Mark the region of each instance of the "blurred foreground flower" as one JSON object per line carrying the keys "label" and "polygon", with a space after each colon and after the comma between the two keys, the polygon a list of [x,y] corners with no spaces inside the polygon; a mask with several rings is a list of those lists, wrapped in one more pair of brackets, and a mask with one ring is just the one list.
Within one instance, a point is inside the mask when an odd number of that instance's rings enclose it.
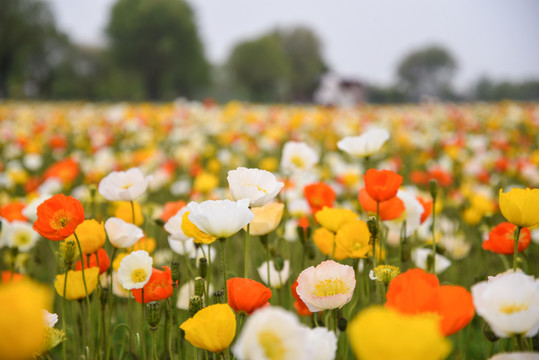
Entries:
{"label": "blurred foreground flower", "polygon": [[535,280],[533,276],[526,275],[520,271],[514,272],[510,270],[494,277],[489,277],[488,281],[483,281],[472,286],[471,290],[477,313],[487,321],[496,335],[500,337],[508,337],[516,335],[521,335],[527,337],[533,337],[538,333],[539,327],[539,280]]}
{"label": "blurred foreground flower", "polygon": [[49,240],[58,241],[62,240],[73,234],[78,225],[84,221],[84,210],[80,202],[76,199],[70,196],[66,196],[62,194],[57,194],[43,202],[37,209],[37,219],[33,226],[36,231]]}
{"label": "blurred foreground flower", "polygon": [[517,189],[515,188],[504,194],[502,189],[500,189],[499,196],[499,203],[500,209],[504,217],[511,223],[518,227],[531,227],[539,224],[539,189]]}
{"label": "blurred foreground flower", "polygon": [[185,333],[185,339],[194,346],[215,353],[221,352],[228,348],[232,342],[234,338],[236,330],[236,316],[228,304],[217,304],[206,307],[199,311],[191,318],[185,321],[180,327]]}
{"label": "blurred foreground flower", "polygon": [[350,323],[348,334],[353,351],[358,358],[364,360],[391,360],[395,359],[404,360],[439,360],[444,359],[450,354],[451,344],[440,331],[436,319],[428,315],[407,315],[384,307],[374,306],[361,311]]}

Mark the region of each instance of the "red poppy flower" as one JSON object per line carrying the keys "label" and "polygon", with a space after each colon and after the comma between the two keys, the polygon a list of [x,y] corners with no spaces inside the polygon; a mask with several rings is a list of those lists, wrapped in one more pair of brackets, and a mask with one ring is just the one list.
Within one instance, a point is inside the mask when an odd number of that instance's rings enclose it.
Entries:
{"label": "red poppy flower", "polygon": [[[493,228],[490,232],[487,240],[482,243],[482,248],[486,250],[501,254],[514,254],[514,233],[516,229],[516,226],[508,222],[503,222]],[[522,252],[529,246],[531,239],[531,234],[528,228],[523,227],[521,230],[518,245],[518,252]]]}
{"label": "red poppy flower", "polygon": [[403,178],[398,174],[389,170],[383,170],[369,169],[364,176],[365,188],[370,197],[376,201],[381,202],[389,200],[395,197],[402,182]]}
{"label": "red poppy flower", "polygon": [[420,219],[420,223],[422,223],[429,217],[432,212],[433,203],[432,200],[427,200],[421,197],[417,196],[416,198],[420,203],[422,206],[424,210],[422,214]]}
{"label": "red poppy flower", "polygon": [[[401,216],[405,209],[403,201],[397,197],[392,198],[392,199],[379,203],[379,216],[382,221],[391,220],[395,219]],[[365,212],[370,213],[376,214],[377,208],[377,202],[369,196],[365,188],[361,188],[359,192],[358,199],[361,205]]]}
{"label": "red poppy flower", "polygon": [[302,300],[297,293],[296,289],[298,285],[297,278],[292,285],[291,288],[292,294],[295,299],[296,299],[294,303],[294,307],[299,315],[304,316],[309,316],[312,314],[306,305]]}
{"label": "red poppy flower", "polygon": [[165,205],[160,217],[164,222],[166,222],[180,210],[185,206],[186,206],[186,203],[180,200],[179,201],[173,202],[169,202],[165,203]]}
{"label": "red poppy flower", "polygon": [[316,183],[305,186],[304,191],[305,197],[311,208],[311,211],[313,215],[318,211],[323,209],[324,206],[333,207],[333,204],[336,198],[336,195],[333,189],[328,185],[321,182]]}
{"label": "red poppy flower", "polygon": [[472,296],[465,288],[458,286],[446,285],[440,286],[436,275],[427,273],[421,269],[412,269],[394,278],[389,285],[386,297],[387,301],[385,306],[406,314],[434,313],[439,315],[440,319],[440,329],[446,336],[454,333],[465,327],[472,319],[475,313]]}
{"label": "red poppy flower", "polygon": [[[107,271],[110,265],[110,259],[108,255],[104,249],[101,248],[97,251],[97,260],[96,258],[96,253],[89,255],[89,263],[85,255],[84,262],[85,268],[92,267],[99,267],[99,274],[103,274]],[[76,270],[80,270],[82,269],[80,260],[76,262],[75,267]],[[97,261],[99,259],[99,265]]]}
{"label": "red poppy flower", "polygon": [[5,270],[0,273],[1,274],[0,279],[1,277],[1,282],[5,284],[11,281],[13,281],[15,282],[20,280],[24,278],[24,275],[6,270]]}
{"label": "red poppy flower", "polygon": [[260,283],[251,279],[245,278],[232,278],[227,280],[228,303],[237,313],[244,313],[248,315],[252,314],[256,310],[265,306],[272,295],[272,291],[267,287]]}
{"label": "red poppy flower", "polygon": [[64,184],[73,182],[77,177],[79,173],[79,168],[77,163],[73,158],[68,158],[57,162],[53,164],[46,170],[44,174],[44,178],[47,179],[53,177],[59,179]]}
{"label": "red poppy flower", "polygon": [[165,299],[172,296],[173,292],[171,272],[170,267],[164,266],[165,271],[154,268],[152,268],[152,273],[150,278],[148,282],[144,285],[143,289],[131,289],[132,293],[135,299],[138,303],[142,303],[142,290],[144,290],[144,303]]}
{"label": "red poppy flower", "polygon": [[84,210],[80,202],[76,199],[70,196],[66,196],[62,194],[57,194],[42,203],[37,209],[37,219],[32,228],[48,240],[58,241],[62,240],[73,234],[78,225],[84,221]]}
{"label": "red poppy flower", "polygon": [[10,222],[16,220],[25,221],[29,220],[22,214],[22,210],[27,206],[23,203],[18,201],[14,201],[5,205],[0,208],[0,216]]}

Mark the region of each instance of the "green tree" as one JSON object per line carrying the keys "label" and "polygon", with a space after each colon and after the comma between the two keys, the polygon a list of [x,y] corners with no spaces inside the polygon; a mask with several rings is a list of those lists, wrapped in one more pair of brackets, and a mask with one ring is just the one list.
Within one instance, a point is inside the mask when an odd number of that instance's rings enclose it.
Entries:
{"label": "green tree", "polygon": [[321,45],[317,36],[310,30],[304,27],[297,27],[288,29],[272,31],[257,38],[241,42],[234,47],[228,60],[226,67],[234,83],[247,94],[247,99],[253,101],[271,102],[276,101],[305,101],[310,100],[320,77],[327,68],[321,54]]}
{"label": "green tree", "polygon": [[430,46],[423,49],[411,52],[400,63],[397,70],[398,82],[399,88],[406,93],[409,100],[415,101],[419,100],[422,96],[434,96],[442,98],[452,97],[452,89],[451,82],[457,68],[457,64],[450,52],[439,46]]}
{"label": "green tree", "polygon": [[14,81],[20,90],[28,79],[33,77],[38,80],[47,76],[50,66],[54,64],[55,56],[49,49],[56,47],[61,36],[56,29],[53,15],[47,5],[39,0],[1,0],[0,5],[0,98],[7,98],[10,94],[10,83]]}
{"label": "green tree", "polygon": [[181,95],[188,96],[193,96],[197,90],[208,82],[209,65],[205,58],[202,44],[199,38],[192,9],[184,0],[119,0],[113,8],[107,30],[110,40],[110,47],[113,57],[122,67],[131,70],[139,76],[143,84],[148,98],[154,100]]}

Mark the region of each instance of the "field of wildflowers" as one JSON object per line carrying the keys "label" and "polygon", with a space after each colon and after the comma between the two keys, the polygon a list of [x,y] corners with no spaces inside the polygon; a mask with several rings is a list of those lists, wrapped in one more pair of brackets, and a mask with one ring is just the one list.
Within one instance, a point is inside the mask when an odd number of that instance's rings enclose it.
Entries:
{"label": "field of wildflowers", "polygon": [[223,105],[179,101],[165,104],[0,103],[0,224],[0,359],[365,359],[538,359],[539,341],[539,226],[539,103],[426,104],[403,106],[365,106],[349,109],[286,105],[266,106],[234,102]]}

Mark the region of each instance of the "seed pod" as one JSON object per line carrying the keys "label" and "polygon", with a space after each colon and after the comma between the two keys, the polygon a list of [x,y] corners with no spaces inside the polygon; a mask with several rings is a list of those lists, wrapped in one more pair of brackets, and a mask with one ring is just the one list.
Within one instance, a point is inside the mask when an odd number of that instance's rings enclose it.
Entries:
{"label": "seed pod", "polygon": [[146,320],[150,328],[150,330],[156,330],[161,318],[161,312],[160,305],[159,301],[153,301],[146,304]]}

